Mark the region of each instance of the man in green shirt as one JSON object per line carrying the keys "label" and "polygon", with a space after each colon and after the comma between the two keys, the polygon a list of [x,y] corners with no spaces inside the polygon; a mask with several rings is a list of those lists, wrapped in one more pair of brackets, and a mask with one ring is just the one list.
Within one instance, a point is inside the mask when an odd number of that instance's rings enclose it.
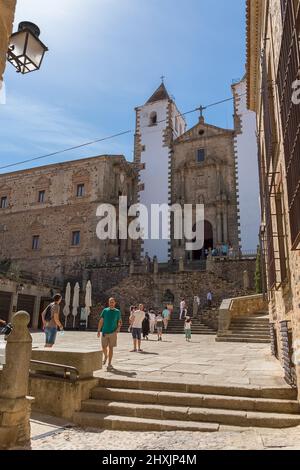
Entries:
{"label": "man in green shirt", "polygon": [[121,318],[121,314],[120,310],[116,309],[116,302],[114,298],[109,298],[109,307],[104,309],[101,314],[98,326],[98,331],[97,336],[100,337],[100,333],[102,330],[102,346],[104,357],[103,365],[105,365],[108,358],[108,363],[107,370],[111,370],[112,368],[113,349],[117,346],[117,334],[119,333],[122,323]]}

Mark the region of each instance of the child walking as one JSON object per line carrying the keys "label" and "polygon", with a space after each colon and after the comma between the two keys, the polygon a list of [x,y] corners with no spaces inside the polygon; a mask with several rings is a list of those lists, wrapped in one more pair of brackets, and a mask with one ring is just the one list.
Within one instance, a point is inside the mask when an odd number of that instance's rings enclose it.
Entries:
{"label": "child walking", "polygon": [[160,311],[156,317],[156,327],[158,339],[158,341],[162,341],[163,323],[163,319],[162,314]]}
{"label": "child walking", "polygon": [[191,340],[191,330],[192,322],[190,317],[186,317],[185,323],[184,325],[185,335],[186,341],[190,342]]}

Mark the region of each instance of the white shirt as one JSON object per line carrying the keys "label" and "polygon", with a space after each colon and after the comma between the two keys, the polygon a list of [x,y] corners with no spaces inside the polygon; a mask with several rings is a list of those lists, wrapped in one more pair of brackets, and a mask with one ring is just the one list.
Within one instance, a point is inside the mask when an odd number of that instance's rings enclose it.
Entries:
{"label": "white shirt", "polygon": [[156,318],[156,315],[153,313],[149,313],[149,315],[150,321],[151,321],[155,322]]}
{"label": "white shirt", "polygon": [[180,308],[182,311],[185,307],[185,301],[184,300],[180,302]]}
{"label": "white shirt", "polygon": [[140,310],[135,310],[131,316],[132,321],[133,320],[131,324],[132,328],[136,328],[140,329],[142,328],[142,324],[145,317],[145,312]]}

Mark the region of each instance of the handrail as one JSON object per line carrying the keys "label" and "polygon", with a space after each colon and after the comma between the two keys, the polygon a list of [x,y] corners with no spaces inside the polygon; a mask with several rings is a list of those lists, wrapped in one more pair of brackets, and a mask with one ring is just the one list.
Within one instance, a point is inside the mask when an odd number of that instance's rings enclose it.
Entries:
{"label": "handrail", "polygon": [[[35,365],[43,365],[49,367],[53,367],[61,369],[64,369],[64,378],[69,380],[73,382],[79,380],[79,373],[76,367],[65,365],[59,364],[46,362],[44,361],[32,360],[31,359],[30,364]],[[73,374],[75,374],[74,378]]]}

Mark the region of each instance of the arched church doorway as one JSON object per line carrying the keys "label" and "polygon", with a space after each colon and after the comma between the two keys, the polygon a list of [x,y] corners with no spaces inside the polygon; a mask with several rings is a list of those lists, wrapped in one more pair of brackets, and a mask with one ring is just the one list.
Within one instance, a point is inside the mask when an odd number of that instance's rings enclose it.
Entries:
{"label": "arched church doorway", "polygon": [[162,298],[162,303],[165,304],[174,304],[175,297],[173,293],[172,293],[170,289],[167,289],[164,294]]}
{"label": "arched church doorway", "polygon": [[[211,223],[205,220],[204,225],[204,244],[202,249],[200,250],[196,250],[192,252],[192,258],[194,261],[204,259],[206,250],[213,249],[214,247],[213,227]],[[193,228],[193,231],[197,230],[196,229],[196,224]]]}

